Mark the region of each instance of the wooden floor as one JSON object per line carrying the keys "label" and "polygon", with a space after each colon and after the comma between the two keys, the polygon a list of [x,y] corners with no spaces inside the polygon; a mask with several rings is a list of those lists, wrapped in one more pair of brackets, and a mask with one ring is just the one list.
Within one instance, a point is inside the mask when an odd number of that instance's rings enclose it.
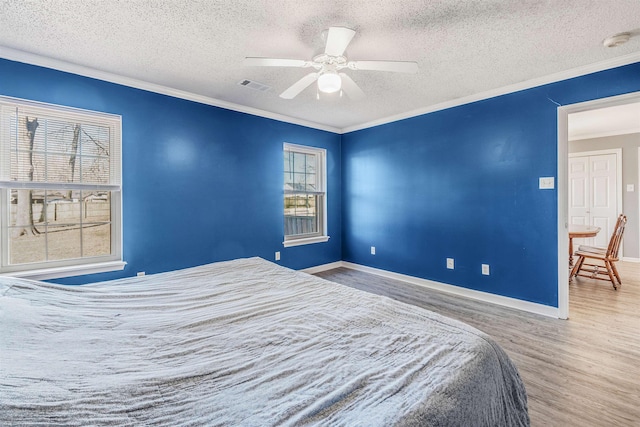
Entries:
{"label": "wooden floor", "polygon": [[532,426],[640,426],[640,263],[618,262],[618,267],[624,284],[615,292],[608,282],[579,277],[570,284],[570,320],[558,320],[450,295],[418,286],[344,268],[339,268],[319,273],[319,277],[425,308],[465,322],[493,336],[506,351],[518,367],[527,389]]}

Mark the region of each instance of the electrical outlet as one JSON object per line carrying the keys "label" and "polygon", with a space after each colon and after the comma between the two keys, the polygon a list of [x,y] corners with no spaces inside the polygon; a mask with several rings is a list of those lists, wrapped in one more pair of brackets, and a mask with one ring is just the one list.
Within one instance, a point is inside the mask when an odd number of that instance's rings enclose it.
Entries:
{"label": "electrical outlet", "polygon": [[375,246],[371,246],[371,250],[370,250],[372,255],[375,255],[376,254],[376,250]]}
{"label": "electrical outlet", "polygon": [[489,275],[490,273],[490,266],[487,264],[482,264],[482,274],[485,275]]}
{"label": "electrical outlet", "polygon": [[137,275],[138,277],[145,276],[145,272],[143,271],[139,272],[137,272]]}
{"label": "electrical outlet", "polygon": [[281,257],[280,251],[276,251],[275,254],[275,260],[278,261],[282,258]]}
{"label": "electrical outlet", "polygon": [[446,262],[447,269],[454,269],[454,259],[452,258],[448,258],[447,257]]}

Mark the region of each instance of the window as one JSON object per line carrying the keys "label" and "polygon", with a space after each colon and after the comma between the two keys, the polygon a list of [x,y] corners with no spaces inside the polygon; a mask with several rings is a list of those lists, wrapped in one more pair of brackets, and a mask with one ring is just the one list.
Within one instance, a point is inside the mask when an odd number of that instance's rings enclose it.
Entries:
{"label": "window", "polygon": [[0,232],[0,273],[44,279],[122,269],[124,265],[121,255],[121,174],[120,145],[121,121],[119,116],[27,101],[0,96]]}
{"label": "window", "polygon": [[326,168],[325,164],[326,150],[315,148],[284,143],[284,246],[292,246],[311,243],[324,242],[329,239],[326,232]]}

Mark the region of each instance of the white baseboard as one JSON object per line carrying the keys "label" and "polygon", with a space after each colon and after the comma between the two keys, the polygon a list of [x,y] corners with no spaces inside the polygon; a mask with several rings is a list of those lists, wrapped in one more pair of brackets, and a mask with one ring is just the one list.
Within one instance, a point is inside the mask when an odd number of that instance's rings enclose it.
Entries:
{"label": "white baseboard", "polygon": [[337,268],[342,267],[344,266],[342,261],[337,261],[330,263],[326,264],[312,267],[300,270],[298,271],[304,272],[310,274],[314,274],[325,271]]}
{"label": "white baseboard", "polygon": [[627,262],[640,263],[640,258],[626,257],[622,257],[622,259],[620,260]]}
{"label": "white baseboard", "polygon": [[440,291],[468,298],[532,313],[554,318],[559,318],[559,313],[558,308],[536,303],[465,288],[453,285],[420,278],[361,265],[343,261],[340,261],[323,265],[302,270],[311,274],[339,267],[343,267],[413,284]]}

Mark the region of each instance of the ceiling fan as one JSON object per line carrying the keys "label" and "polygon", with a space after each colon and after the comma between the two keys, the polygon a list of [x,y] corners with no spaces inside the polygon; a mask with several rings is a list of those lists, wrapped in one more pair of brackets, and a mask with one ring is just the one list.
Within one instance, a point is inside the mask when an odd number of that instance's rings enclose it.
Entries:
{"label": "ceiling fan", "polygon": [[294,67],[315,69],[316,70],[306,75],[280,94],[281,98],[292,99],[317,80],[317,87],[320,92],[333,93],[342,90],[352,99],[356,100],[364,97],[364,93],[356,83],[343,70],[367,70],[412,73],[416,73],[418,69],[417,63],[409,61],[349,61],[344,54],[347,47],[355,35],[355,31],[345,27],[330,27],[327,32],[326,39],[326,46],[324,52],[315,56],[310,60],[285,59],[256,57],[245,57],[244,65],[253,66]]}

